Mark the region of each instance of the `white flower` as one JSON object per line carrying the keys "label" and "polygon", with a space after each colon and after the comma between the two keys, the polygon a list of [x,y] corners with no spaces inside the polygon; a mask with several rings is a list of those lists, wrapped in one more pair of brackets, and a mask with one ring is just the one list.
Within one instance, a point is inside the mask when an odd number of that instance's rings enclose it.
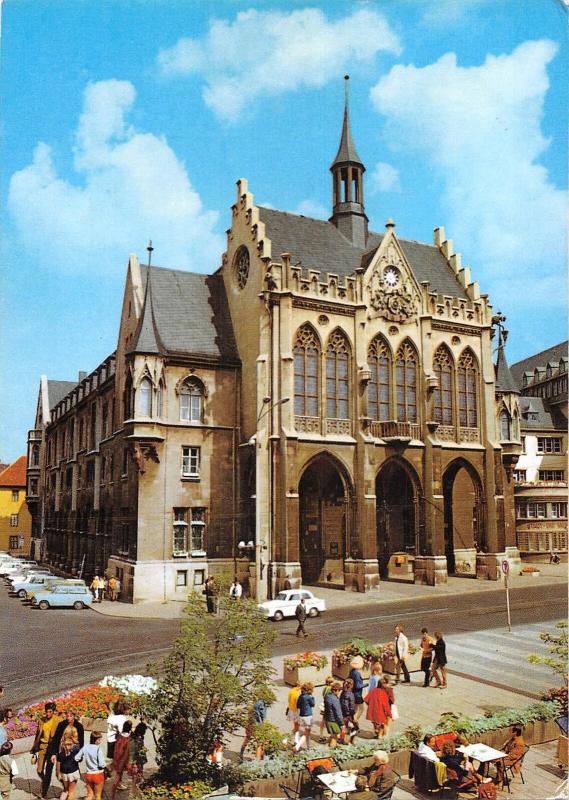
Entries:
{"label": "white flower", "polygon": [[146,676],[134,674],[120,676],[106,675],[99,684],[101,686],[109,686],[119,690],[125,694],[146,695],[152,694],[157,688],[157,683],[153,678]]}

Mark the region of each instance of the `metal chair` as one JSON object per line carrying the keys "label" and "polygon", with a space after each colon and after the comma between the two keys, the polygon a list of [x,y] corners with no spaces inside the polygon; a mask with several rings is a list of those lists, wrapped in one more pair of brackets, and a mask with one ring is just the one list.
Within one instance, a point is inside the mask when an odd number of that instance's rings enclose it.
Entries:
{"label": "metal chair", "polygon": [[512,764],[505,766],[504,775],[504,783],[507,785],[508,793],[511,793],[510,785],[517,773],[521,776],[522,784],[525,784],[522,767],[525,758],[530,748],[526,744],[524,753],[515,761]]}

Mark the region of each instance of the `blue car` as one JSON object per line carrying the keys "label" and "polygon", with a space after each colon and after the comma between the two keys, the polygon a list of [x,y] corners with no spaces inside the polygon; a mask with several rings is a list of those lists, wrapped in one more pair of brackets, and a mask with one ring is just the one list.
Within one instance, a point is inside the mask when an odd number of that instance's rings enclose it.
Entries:
{"label": "blue car", "polygon": [[32,606],[44,610],[54,607],[71,607],[77,610],[80,610],[91,605],[93,601],[93,597],[90,591],[85,586],[64,584],[57,584],[46,590],[34,594],[32,598]]}

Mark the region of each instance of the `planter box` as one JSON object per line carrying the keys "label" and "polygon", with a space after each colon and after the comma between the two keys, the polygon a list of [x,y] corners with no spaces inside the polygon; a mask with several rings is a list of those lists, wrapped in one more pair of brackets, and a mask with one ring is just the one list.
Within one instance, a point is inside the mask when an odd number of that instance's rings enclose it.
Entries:
{"label": "planter box", "polygon": [[22,737],[15,739],[11,739],[13,747],[11,754],[13,756],[20,755],[25,753],[29,753],[33,745],[35,739],[35,735],[33,736]]}
{"label": "planter box", "polygon": [[[350,661],[342,664],[336,664],[332,659],[332,675],[340,680],[344,680],[348,678],[351,670]],[[363,679],[365,680],[369,679],[371,673],[370,669],[370,665],[364,664],[364,667],[360,671]]]}
{"label": "planter box", "polygon": [[80,721],[86,731],[95,731],[103,733],[106,733],[107,729],[107,724],[106,719],[100,718],[85,717],[81,717]]}
{"label": "planter box", "polygon": [[[421,651],[419,651],[413,655],[409,655],[405,662],[409,672],[416,672],[420,671],[421,655]],[[389,674],[396,674],[395,657],[383,659],[381,663],[383,671]]]}
{"label": "planter box", "polygon": [[308,682],[312,683],[315,686],[321,686],[325,684],[326,678],[330,673],[330,669],[328,665],[320,669],[312,666],[289,670],[283,663],[283,679],[286,684],[294,686],[298,683],[302,684]]}

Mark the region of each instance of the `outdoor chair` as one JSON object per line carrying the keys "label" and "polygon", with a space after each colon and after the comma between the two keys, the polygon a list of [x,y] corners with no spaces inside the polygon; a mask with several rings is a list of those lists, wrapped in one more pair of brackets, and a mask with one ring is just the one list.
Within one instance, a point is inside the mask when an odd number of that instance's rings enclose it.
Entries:
{"label": "outdoor chair", "polygon": [[524,785],[525,783],[523,773],[523,762],[530,748],[526,744],[524,753],[515,761],[511,764],[505,767],[505,779],[504,783],[507,785],[508,793],[511,793],[510,784],[517,774],[519,774]]}
{"label": "outdoor chair", "polygon": [[322,797],[325,787],[318,778],[318,773],[322,771],[329,772],[339,771],[340,767],[336,759],[331,756],[310,759],[304,764],[310,776],[310,789],[313,794]]}
{"label": "outdoor chair", "polygon": [[279,784],[279,789],[281,789],[288,800],[314,800],[313,796],[305,796],[301,797],[300,792],[296,790],[282,784]]}

